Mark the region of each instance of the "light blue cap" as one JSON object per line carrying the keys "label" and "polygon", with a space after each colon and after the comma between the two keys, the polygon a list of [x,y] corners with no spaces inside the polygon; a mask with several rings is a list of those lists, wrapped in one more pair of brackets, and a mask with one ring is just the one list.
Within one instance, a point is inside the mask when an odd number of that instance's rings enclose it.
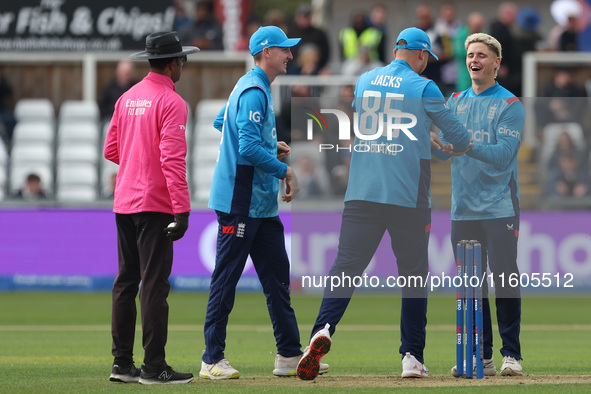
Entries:
{"label": "light blue cap", "polygon": [[436,60],[439,60],[437,56],[431,51],[431,44],[429,36],[424,31],[420,29],[415,27],[411,27],[403,30],[399,35],[396,41],[397,44],[401,40],[405,40],[407,43],[404,45],[396,45],[395,49],[427,50]]}
{"label": "light blue cap", "polygon": [[292,47],[300,43],[301,38],[288,38],[284,32],[279,27],[273,26],[265,26],[259,28],[251,37],[249,43],[249,48],[251,55],[255,55],[267,47]]}

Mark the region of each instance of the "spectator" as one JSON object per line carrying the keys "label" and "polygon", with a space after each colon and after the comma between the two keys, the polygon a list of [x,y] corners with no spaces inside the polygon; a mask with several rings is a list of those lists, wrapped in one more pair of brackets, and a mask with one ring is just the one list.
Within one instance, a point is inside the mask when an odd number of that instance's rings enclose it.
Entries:
{"label": "spectator", "polygon": [[113,199],[116,186],[117,178],[117,171],[112,171],[111,173],[107,174],[105,179],[106,181],[102,194],[103,198],[108,199]]}
{"label": "spectator", "polygon": [[465,61],[467,53],[464,43],[468,36],[475,33],[482,32],[484,28],[486,20],[482,13],[475,11],[468,15],[466,24],[461,26],[454,40],[454,56],[457,67],[458,75],[455,89],[457,93],[467,89],[473,84]]}
{"label": "spectator", "polygon": [[[331,180],[332,194],[336,196],[344,196],[347,188],[352,151],[345,149],[335,149],[326,152],[326,163],[327,169],[331,175]],[[354,119],[354,112],[352,105],[355,95],[355,85],[343,85],[340,89],[337,108],[347,114],[352,123]],[[326,143],[334,145],[341,145],[346,147],[355,145],[355,135],[352,133],[349,140],[339,140],[336,133],[329,133],[325,135]],[[329,127],[337,128],[338,124],[332,116],[326,120],[335,124],[329,123]]]}
{"label": "spectator", "polygon": [[113,114],[115,104],[122,94],[138,82],[135,76],[135,67],[133,62],[129,59],[123,59],[118,62],[114,78],[110,81],[103,91],[99,103],[100,116],[103,122],[109,122]]}
{"label": "spectator", "polygon": [[245,26],[244,35],[240,39],[236,47],[236,51],[247,51],[249,46],[249,42],[250,38],[255,31],[261,26],[261,21],[254,15],[249,16]]}
{"label": "spectator", "polygon": [[350,152],[346,151],[340,155],[341,159],[341,163],[333,167],[331,172],[332,180],[331,178],[332,191],[335,196],[343,196],[346,191],[348,183],[349,173],[351,160],[351,156]]}
{"label": "spectator", "polygon": [[0,137],[0,171],[4,171],[8,162],[8,152],[7,145],[4,139]]}
{"label": "spectator", "polygon": [[585,89],[574,82],[571,69],[566,67],[560,67],[555,70],[552,80],[544,86],[536,101],[537,126],[542,128],[549,123],[562,122],[581,122],[582,115],[587,105],[587,101],[580,99],[573,99],[587,96]]}
{"label": "spectator", "polygon": [[[317,75],[321,72],[320,61],[322,55],[318,46],[312,43],[308,43],[302,45],[298,52],[298,55],[293,55],[295,61],[288,63],[288,69],[287,74],[304,75]],[[289,67],[293,64],[293,67]]]}
{"label": "spectator", "polygon": [[280,28],[284,31],[287,31],[287,27],[286,20],[284,12],[279,9],[269,9],[265,14],[263,20],[263,24],[266,26],[275,26]]}
{"label": "spectator", "polygon": [[341,70],[341,74],[346,75],[351,75],[358,76],[365,72],[380,66],[385,65],[379,59],[372,60],[370,56],[370,50],[366,45],[362,45],[359,49],[357,57],[352,59],[348,59],[344,61]]}
{"label": "spectator", "polygon": [[514,30],[514,34],[516,42],[516,49],[519,55],[531,51],[536,51],[542,45],[543,37],[539,31],[539,27],[541,22],[541,17],[538,10],[532,7],[523,7],[518,11],[517,25]]}
{"label": "spectator", "polygon": [[[431,49],[437,56],[441,55],[441,43],[435,29],[435,21],[432,12],[432,7],[428,4],[420,4],[415,11],[415,27],[416,27],[424,31],[429,36],[431,43]],[[430,57],[428,61],[428,65],[421,75],[434,81],[439,87],[441,84],[441,64],[438,59]]]}
{"label": "spectator", "polygon": [[547,186],[548,188],[547,192],[549,196],[572,197],[579,198],[589,196],[590,185],[589,174],[585,166],[581,164],[580,156],[572,153],[568,153],[558,156],[558,166],[550,170],[549,179]]}
{"label": "spectator", "polygon": [[543,38],[541,34],[538,30],[541,20],[539,12],[534,7],[524,7],[519,10],[517,20],[517,26],[514,28],[513,33],[515,41],[516,59],[517,60],[518,80],[522,80],[523,70],[523,55],[527,52],[532,52],[537,50],[541,45]]}
{"label": "spectator", "polygon": [[356,59],[360,46],[365,46],[369,48],[370,60],[379,60],[385,64],[385,58],[384,37],[380,30],[367,25],[365,13],[362,11],[354,11],[351,17],[351,25],[341,30],[339,34],[339,41],[341,56],[341,60]]}
{"label": "spectator", "polygon": [[578,41],[577,22],[578,16],[575,14],[569,14],[568,16],[567,23],[563,30],[558,39],[558,51],[578,51],[579,47]]}
{"label": "spectator", "polygon": [[202,50],[223,50],[223,33],[222,26],[216,18],[213,11],[213,2],[209,0],[199,0],[196,5],[193,22],[185,27],[180,33],[180,37],[182,45],[190,45],[198,47]]}
{"label": "spectator", "polygon": [[[309,85],[298,84],[300,85],[292,85],[290,89],[291,94],[286,99],[282,100],[280,112],[276,122],[277,132],[277,137],[278,141],[283,141],[289,145],[293,141],[304,141],[306,138],[306,125],[307,119],[305,107],[313,106],[315,101],[310,99],[312,87]],[[293,110],[297,112],[292,117],[292,102],[296,104]],[[309,105],[305,103],[309,101]]]}
{"label": "spectator", "polygon": [[320,197],[328,195],[330,187],[330,180],[326,168],[314,162],[310,156],[306,154],[302,154],[298,159],[296,164],[297,168],[298,179],[300,186],[300,191],[299,196],[304,199],[309,198]]}
{"label": "spectator", "polygon": [[[317,64],[318,69],[322,69],[327,66],[330,55],[330,46],[328,37],[325,31],[317,27],[312,24],[312,7],[308,4],[301,4],[296,12],[294,22],[288,29],[288,36],[302,37],[301,46],[292,48],[292,54],[294,59],[298,59],[299,53],[309,44],[314,44],[318,49],[319,54],[318,65]],[[291,62],[288,65],[288,74],[295,74],[290,69]]]}
{"label": "spectator", "polygon": [[13,95],[12,87],[6,78],[0,73],[0,120],[3,124],[0,124],[0,139],[2,139],[6,142],[7,146],[11,140],[16,121],[13,112],[9,108],[9,101],[12,99]]}
{"label": "spectator", "polygon": [[440,8],[439,18],[436,20],[434,28],[437,36],[436,39],[440,46],[440,50],[437,54],[441,65],[441,82],[440,87],[444,96],[448,96],[453,93],[457,79],[458,67],[454,59],[454,50],[453,41],[458,33],[461,23],[457,17],[457,13],[455,5],[451,3],[443,3]]}
{"label": "spectator", "polygon": [[17,192],[14,197],[26,201],[32,201],[43,200],[47,198],[44,190],[42,182],[40,176],[35,173],[31,173],[27,175],[24,187]]}
{"label": "spectator", "polygon": [[191,24],[192,22],[191,18],[187,14],[187,12],[184,4],[184,0],[174,0],[174,5],[176,13],[175,18],[173,24],[173,30],[179,32],[183,30],[187,26]]}
{"label": "spectator", "polygon": [[384,4],[379,3],[372,6],[370,12],[367,16],[367,22],[370,27],[374,27],[381,31],[384,37],[387,37],[387,9]]}
{"label": "spectator", "polygon": [[519,63],[515,46],[515,39],[512,32],[516,21],[519,9],[515,3],[511,2],[504,2],[499,5],[497,13],[497,20],[493,21],[490,26],[490,34],[499,41],[503,50],[503,61],[498,72],[497,82],[519,98],[521,95],[521,82],[518,77],[520,70],[518,71]]}
{"label": "spectator", "polygon": [[585,151],[584,147],[579,146],[575,145],[574,141],[568,131],[564,130],[558,137],[555,148],[551,156],[548,161],[548,168],[551,169],[557,167],[559,164],[559,158],[563,156],[571,155],[575,155],[579,158],[582,165],[586,165],[587,161],[585,155]]}
{"label": "spectator", "polygon": [[585,18],[576,18],[577,15],[585,15],[585,9],[581,4],[585,2],[580,2],[576,0],[554,0],[550,6],[550,12],[557,24],[550,31],[548,35],[549,50],[556,51],[562,50],[560,46],[561,35],[567,30],[569,22],[569,17],[573,18],[572,23],[576,19],[577,31],[583,30],[586,27]]}

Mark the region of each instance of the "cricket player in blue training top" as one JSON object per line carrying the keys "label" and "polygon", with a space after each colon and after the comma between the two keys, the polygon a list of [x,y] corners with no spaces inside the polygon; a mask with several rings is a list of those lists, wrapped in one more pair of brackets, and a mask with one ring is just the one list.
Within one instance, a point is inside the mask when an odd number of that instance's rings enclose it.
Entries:
{"label": "cricket player in blue training top", "polygon": [[[425,70],[431,51],[430,39],[425,32],[417,28],[402,30],[396,41],[395,60],[386,66],[377,68],[361,75],[356,84],[354,105],[359,121],[355,144],[362,147],[353,150],[336,260],[330,270],[329,276],[353,278],[363,274],[376,250],[385,232],[389,233],[400,277],[426,279],[428,272],[428,244],[431,220],[430,197],[431,124],[435,123],[458,150],[468,150],[471,145],[469,133],[445,104],[445,99],[435,83],[418,75]],[[423,359],[426,332],[427,290],[419,284],[403,288],[400,323],[401,331],[402,377],[424,377],[429,374]],[[298,366],[298,376],[302,379],[313,379],[318,375],[320,360],[330,349],[331,338],[350,301],[355,288],[345,283],[336,289],[326,288],[311,340]]]}
{"label": "cricket player in blue training top", "polygon": [[[277,141],[274,109],[270,86],[277,76],[286,73],[287,63],[293,59],[290,48],[298,44],[300,39],[288,38],[279,27],[267,26],[258,29],[250,38],[249,50],[254,57],[255,67],[238,80],[227,102],[214,121],[214,126],[223,133],[208,206],[216,211],[219,223],[215,266],[212,276],[204,330],[206,348],[202,356],[201,379],[237,379],[240,375],[224,357],[226,330],[229,315],[234,305],[236,287],[250,254],[266,298],[277,346],[274,374],[280,376],[295,376],[298,361],[302,355],[298,325],[290,301],[290,265],[285,247],[284,228],[278,214],[278,202],[279,178],[285,178],[287,192],[281,198],[288,203],[298,194],[299,186],[294,170],[278,159],[290,154],[290,148],[282,141]],[[329,367],[323,363],[324,373]]]}
{"label": "cricket player in blue training top", "polygon": [[[482,245],[482,262],[487,262],[493,274],[496,293],[495,300],[499,332],[503,345],[500,351],[503,357],[500,375],[522,375],[520,340],[521,305],[520,288],[508,286],[508,281],[501,281],[499,275],[504,274],[506,279],[511,275],[519,277],[517,262],[517,249],[519,225],[519,189],[517,171],[517,159],[525,118],[525,110],[520,100],[496,82],[495,77],[501,63],[502,51],[500,43],[492,36],[482,33],[476,33],[469,36],[464,43],[467,50],[466,63],[473,85],[465,91],[453,94],[448,101],[448,105],[471,132],[474,145],[472,149],[463,156],[453,157],[451,162],[452,182],[452,200],[451,213],[452,223],[451,240],[455,254],[455,245],[461,240],[478,240]],[[497,375],[493,359],[493,336],[487,285],[483,287],[483,340],[484,374],[488,376]],[[437,157],[446,159],[445,150],[433,153]],[[447,136],[440,134],[441,141],[447,145]],[[456,375],[458,369],[454,366],[451,374]],[[483,263],[483,273],[488,268]]]}

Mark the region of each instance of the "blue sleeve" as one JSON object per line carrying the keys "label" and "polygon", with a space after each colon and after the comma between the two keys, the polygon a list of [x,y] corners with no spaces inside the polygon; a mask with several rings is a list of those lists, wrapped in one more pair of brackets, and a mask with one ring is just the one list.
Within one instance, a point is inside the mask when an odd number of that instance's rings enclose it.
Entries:
{"label": "blue sleeve", "polygon": [[[275,156],[271,155],[263,146],[262,135],[263,119],[265,119],[267,105],[265,93],[257,88],[251,88],[243,92],[239,99],[236,122],[238,130],[239,154],[250,163],[264,172],[278,178],[285,177],[287,170],[287,165],[278,160]],[[261,115],[257,117],[249,115],[258,111]]]}
{"label": "blue sleeve", "polygon": [[470,136],[467,130],[459,121],[455,115],[447,105],[444,97],[435,83],[432,80],[425,88],[423,94],[423,104],[426,112],[436,126],[441,129],[446,140],[454,146],[455,150],[462,151],[468,149],[470,142]]}
{"label": "blue sleeve", "polygon": [[468,156],[497,167],[503,168],[507,166],[518,151],[525,121],[525,111],[521,101],[517,101],[508,107],[501,115],[497,124],[498,129],[496,131],[497,143],[492,145],[475,144],[473,148],[467,152]]}
{"label": "blue sleeve", "polygon": [[223,127],[224,118],[227,105],[227,101],[226,103],[222,108],[214,120],[213,126],[218,130],[221,132]]}

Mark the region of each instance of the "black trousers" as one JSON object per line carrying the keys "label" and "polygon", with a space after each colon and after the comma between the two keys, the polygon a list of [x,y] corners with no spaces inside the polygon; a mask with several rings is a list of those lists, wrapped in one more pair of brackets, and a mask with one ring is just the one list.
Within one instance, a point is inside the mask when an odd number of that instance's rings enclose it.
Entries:
{"label": "black trousers", "polygon": [[167,299],[170,288],[169,278],[173,261],[173,243],[162,230],[174,219],[173,215],[155,212],[143,212],[135,214],[116,214],[118,246],[118,273],[115,279],[112,292],[112,317],[111,328],[113,341],[112,354],[115,358],[114,363],[123,366],[130,365],[133,361],[133,351],[137,312],[135,299],[141,286],[139,293],[143,336],[142,340],[144,351],[144,364],[147,370],[158,370],[166,367],[165,354],[165,346],[167,341],[168,319],[169,310]]}

